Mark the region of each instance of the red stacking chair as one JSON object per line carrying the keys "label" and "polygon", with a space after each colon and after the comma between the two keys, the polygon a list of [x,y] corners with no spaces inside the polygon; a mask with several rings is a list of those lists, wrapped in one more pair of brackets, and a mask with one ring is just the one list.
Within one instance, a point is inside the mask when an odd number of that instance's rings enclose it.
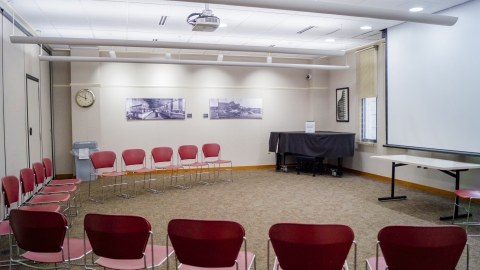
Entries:
{"label": "red stacking chair", "polygon": [[[173,249],[169,249],[165,246],[153,245],[153,235],[150,223],[144,218],[139,216],[125,215],[114,215],[90,213],[85,216],[84,223],[85,232],[92,246],[94,255],[95,254],[101,257],[90,265],[91,266],[125,270],[144,269],[155,267],[167,262],[167,270],[168,268],[168,257],[173,253]],[[147,244],[150,237],[150,245]],[[86,258],[85,265],[87,265]]]}
{"label": "red stacking chair", "polygon": [[[176,268],[181,269],[215,269],[220,268],[224,270],[229,269],[250,269],[253,263],[256,270],[255,256],[252,252],[247,252],[247,246],[244,228],[238,223],[232,221],[208,220],[174,219],[169,222],[167,239],[170,238],[176,255]],[[241,251],[242,242],[244,242],[245,251]],[[178,268],[178,262],[182,263]]]}
{"label": "red stacking chair", "polygon": [[[69,238],[67,221],[63,215],[56,212],[34,211],[28,211],[17,209],[13,209],[10,213],[10,228],[16,240],[18,247],[25,251],[27,251],[20,256],[33,262],[48,263],[54,263],[57,269],[57,263],[67,264],[64,268],[70,269],[71,261],[79,259],[83,257],[91,251],[91,247],[88,242],[84,243],[83,239],[73,239]],[[29,265],[23,260],[14,260],[11,253],[10,267],[13,263],[20,264],[34,268],[38,268],[38,266]],[[12,250],[13,240],[10,236],[10,250]]]}
{"label": "red stacking chair", "polygon": [[[467,270],[468,268],[468,253],[467,236],[465,230],[458,226],[416,226],[395,225],[384,227],[378,234],[377,252],[376,257],[367,259],[367,265],[370,269],[393,270],[425,269],[429,270],[454,270],[466,245],[467,245]],[[380,246],[384,257],[379,257],[378,252],[378,246]]]}
{"label": "red stacking chair", "polygon": [[[178,148],[179,161],[181,166],[188,168],[190,176],[190,182],[192,177],[192,168],[194,169],[195,179],[199,183],[207,185],[211,185],[212,183],[206,181],[202,181],[202,174],[207,173],[209,174],[209,178],[210,180],[209,168],[209,164],[204,162],[198,162],[198,150],[197,146],[193,145],[183,145]],[[202,170],[206,167],[207,171]]]}
{"label": "red stacking chair", "polygon": [[[129,149],[123,151],[122,156],[123,163],[125,164],[125,171],[133,173],[134,178],[138,174],[143,174],[143,179],[139,180],[134,180],[134,196],[131,197],[136,197],[136,183],[140,183],[143,182],[143,189],[150,192],[155,193],[159,193],[158,187],[157,178],[152,178],[152,173],[156,173],[156,170],[151,168],[146,168],[146,155],[144,149]],[[152,188],[151,184],[152,180],[156,182],[156,187]],[[146,179],[147,174],[149,174],[150,179]],[[148,182],[148,187],[145,186],[146,182]],[[142,166],[139,168],[137,167]]]}
{"label": "red stacking chair", "polygon": [[[99,203],[103,203],[105,199],[104,188],[114,186],[114,194],[116,190],[116,186],[120,186],[120,193],[115,195],[126,198],[130,196],[126,193],[122,193],[122,188],[125,184],[127,187],[127,193],[128,191],[128,183],[123,183],[123,177],[127,174],[124,172],[118,172],[116,169],[116,154],[111,151],[99,151],[91,154],[90,157],[94,170],[107,169],[112,171],[104,172],[95,172],[91,175],[101,176],[102,194],[102,201]],[[114,182],[113,184],[107,185],[104,184],[104,178],[113,178]],[[90,196],[90,189],[92,181],[89,181],[89,199],[95,202],[100,202]],[[117,177],[120,177],[120,183],[117,183]]]}
{"label": "red stacking chair", "polygon": [[[176,181],[175,187],[179,188],[184,189],[188,188],[185,182],[185,176],[183,172],[180,176],[178,173],[180,169],[183,169],[183,166],[179,165],[173,165],[173,149],[169,147],[157,147],[152,149],[151,153],[152,155],[152,168],[154,168],[158,171],[162,171],[163,175],[163,184],[165,184],[165,172],[170,170],[170,175],[171,185],[173,185],[173,177]],[[184,177],[184,186],[178,185],[177,181],[179,177]],[[163,189],[165,190],[165,186]]]}
{"label": "red stacking chair", "polygon": [[[74,179],[66,179],[56,180],[52,179],[46,184],[54,186],[57,185],[62,185],[73,184],[78,186],[82,183],[81,179],[76,178]],[[53,172],[52,168],[53,168],[52,162],[50,158],[43,158],[42,161],[43,165],[45,169],[45,176],[46,178],[53,177]]]}
{"label": "red stacking chair", "polygon": [[[233,182],[233,174],[232,161],[230,160],[225,160],[221,159],[221,154],[220,145],[215,143],[208,143],[210,144],[205,144],[202,146],[203,158],[204,156],[203,161],[205,162],[213,165],[214,176],[214,180],[224,180],[229,182]],[[225,170],[230,171],[230,178],[220,179],[220,175],[221,167],[222,164],[229,164],[230,168],[226,167],[228,168],[222,169]]]}
{"label": "red stacking chair", "polygon": [[32,164],[32,165],[35,176],[35,185],[37,190],[37,194],[44,194],[48,195],[53,194],[67,193],[70,194],[73,200],[74,204],[73,208],[75,208],[75,214],[69,213],[75,216],[78,214],[78,210],[76,197],[76,193],[78,189],[76,185],[49,186],[45,186],[44,167],[42,163],[36,162]]}
{"label": "red stacking chair", "polygon": [[[465,229],[468,236],[480,236],[479,234],[468,234],[469,225],[470,226],[480,226],[480,222],[476,221],[470,221],[471,213],[471,206],[472,200],[479,200],[480,198],[480,190],[455,190],[454,193],[457,197],[454,204],[454,209],[453,213],[452,224],[463,225],[465,225]],[[466,212],[467,221],[465,222],[455,223],[456,209],[459,206],[463,208]],[[469,201],[468,208],[463,207],[458,203],[457,205],[457,202],[458,198],[466,199]]]}
{"label": "red stacking chair", "polygon": [[[354,264],[356,269],[356,245],[354,239],[354,234],[352,230],[349,226],[337,224],[309,224],[287,223],[279,223],[273,225],[269,231],[269,235],[271,243],[276,254],[275,262],[273,269],[277,270],[279,269],[290,270],[297,269],[348,270],[346,259],[353,243],[354,245]],[[270,269],[269,248],[268,244],[267,264],[268,270]]]}
{"label": "red stacking chair", "polygon": [[[34,181],[35,176],[33,170],[29,168],[25,168],[20,171],[20,181],[22,189],[21,196],[22,194],[21,203],[26,206],[31,205],[46,204],[55,203],[59,204],[63,203],[64,205],[63,213],[67,216],[72,217],[70,210],[70,200],[71,196],[67,193],[51,194],[44,194],[40,193],[38,194],[34,194],[35,190],[35,185]],[[71,225],[71,218],[70,223]]]}

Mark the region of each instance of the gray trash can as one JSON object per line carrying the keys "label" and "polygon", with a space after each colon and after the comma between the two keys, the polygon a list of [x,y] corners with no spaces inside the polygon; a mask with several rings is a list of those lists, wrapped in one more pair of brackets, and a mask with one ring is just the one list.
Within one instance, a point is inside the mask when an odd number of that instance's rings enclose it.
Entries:
{"label": "gray trash can", "polygon": [[94,170],[90,158],[91,153],[99,151],[98,146],[96,141],[85,141],[83,142],[75,142],[72,149],[71,154],[75,156],[76,177],[82,180],[82,181],[86,181],[95,180],[97,176],[91,176],[91,174]]}

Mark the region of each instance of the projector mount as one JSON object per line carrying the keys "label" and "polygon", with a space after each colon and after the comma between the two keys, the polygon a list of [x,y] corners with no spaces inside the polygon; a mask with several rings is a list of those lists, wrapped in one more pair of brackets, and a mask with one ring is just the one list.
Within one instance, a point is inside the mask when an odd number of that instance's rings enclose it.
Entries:
{"label": "projector mount", "polygon": [[202,13],[193,13],[188,16],[186,20],[186,22],[194,27],[192,30],[195,31],[213,31],[218,27],[220,23],[220,19],[218,17],[214,16],[213,11],[209,9],[209,4],[205,4],[205,10],[202,11]]}

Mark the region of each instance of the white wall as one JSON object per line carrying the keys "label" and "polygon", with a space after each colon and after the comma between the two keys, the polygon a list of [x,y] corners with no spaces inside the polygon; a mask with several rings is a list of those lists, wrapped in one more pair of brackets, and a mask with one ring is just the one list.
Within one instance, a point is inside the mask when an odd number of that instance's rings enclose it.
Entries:
{"label": "white wall", "polygon": [[[222,157],[234,160],[234,166],[240,166],[274,164],[274,155],[267,152],[270,131],[304,130],[305,121],[312,118],[312,113],[308,105],[311,101],[311,91],[306,76],[309,70],[227,67],[138,64],[100,63],[96,66],[82,67],[81,62],[71,66],[72,82],[72,141],[97,140],[101,150],[112,150],[116,152],[119,159],[123,150],[130,148],[141,148],[148,152],[155,146],[171,146],[175,151],[181,144],[196,144],[200,149],[203,143],[216,142],[222,146]],[[127,98],[186,98],[186,114],[193,114],[193,118],[182,120],[127,121],[125,105]],[[263,102],[263,119],[204,119],[202,114],[209,113],[209,98],[261,98]],[[96,103],[91,108],[79,108],[73,99],[77,91],[84,88],[92,89],[96,96]],[[78,48],[72,50],[72,55],[97,54],[92,49]],[[237,59],[225,56],[224,61],[266,61],[262,58]],[[131,54],[122,53],[122,57],[164,57],[160,55]],[[190,56],[191,59],[201,59],[214,60],[213,56]],[[327,81],[323,80],[315,83],[325,89]],[[298,63],[307,63],[307,60],[283,60]]]}
{"label": "white wall", "polygon": [[[378,117],[377,122],[377,143],[372,145],[363,144],[359,144],[353,158],[346,158],[344,163],[345,167],[360,171],[384,176],[391,177],[391,163],[372,159],[370,157],[374,155],[385,155],[404,154],[453,160],[467,162],[480,163],[480,158],[428,152],[388,148],[383,147],[386,141],[385,106],[385,45],[380,45],[378,53],[378,92],[377,113]],[[360,102],[358,98],[356,87],[356,58],[355,53],[349,53],[346,55],[350,69],[347,71],[330,71],[329,78],[329,82],[328,99],[332,105],[328,109],[328,122],[327,126],[329,130],[354,132],[359,133]],[[455,180],[441,172],[434,170],[430,170],[418,169],[414,166],[404,166],[396,169],[396,178],[410,182],[451,191],[455,189]],[[334,101],[335,97],[335,88],[350,87],[350,120],[348,123],[336,122]],[[461,188],[480,188],[480,169],[461,173]],[[345,57],[330,58],[329,63],[333,65],[345,64]],[[387,189],[384,195],[389,195]]]}

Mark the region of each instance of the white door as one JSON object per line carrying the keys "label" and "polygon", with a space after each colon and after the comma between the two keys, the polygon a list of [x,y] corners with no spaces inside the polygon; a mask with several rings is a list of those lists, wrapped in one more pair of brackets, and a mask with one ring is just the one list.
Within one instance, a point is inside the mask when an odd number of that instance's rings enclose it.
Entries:
{"label": "white door", "polygon": [[41,128],[40,130],[41,122],[40,108],[39,89],[39,81],[38,79],[27,74],[26,82],[27,88],[27,126],[28,148],[27,147],[28,155],[28,162],[31,168],[32,163],[37,162],[41,162],[42,155],[41,152]]}

